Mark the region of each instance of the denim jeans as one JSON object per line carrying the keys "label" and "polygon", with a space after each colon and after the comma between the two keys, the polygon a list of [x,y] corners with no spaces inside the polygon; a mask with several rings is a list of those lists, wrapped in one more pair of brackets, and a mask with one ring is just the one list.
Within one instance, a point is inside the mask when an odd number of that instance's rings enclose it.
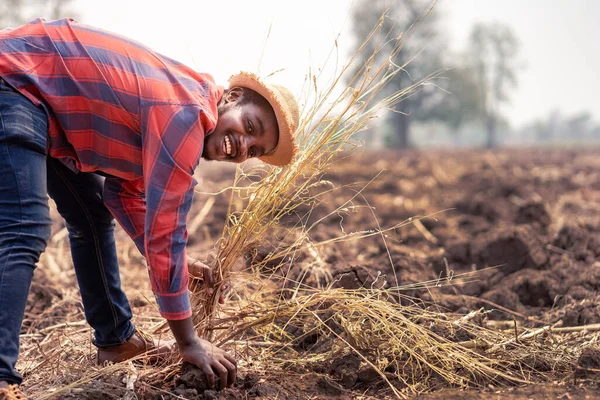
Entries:
{"label": "denim jeans", "polygon": [[123,343],[133,335],[135,328],[131,322],[131,311],[127,298],[121,288],[114,235],[114,220],[102,201],[103,177],[88,173],[75,173],[56,160],[47,155],[47,115],[43,109],[35,106],[26,98],[14,90],[0,78],[0,380],[19,384],[23,378],[15,369],[19,348],[19,335],[28,293],[36,264],[49,239],[51,223],[47,198],[48,194],[53,198],[61,215],[65,220],[69,235],[72,256],[87,321],[94,330],[96,347],[107,347]]}

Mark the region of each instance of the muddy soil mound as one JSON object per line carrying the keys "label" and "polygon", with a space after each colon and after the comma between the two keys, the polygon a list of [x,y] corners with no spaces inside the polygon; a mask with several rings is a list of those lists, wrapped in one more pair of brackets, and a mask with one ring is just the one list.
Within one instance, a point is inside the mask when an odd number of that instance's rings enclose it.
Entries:
{"label": "muddy soil mound", "polygon": [[[600,185],[590,185],[597,173],[594,151],[528,151],[473,152],[423,154],[414,152],[398,153],[378,153],[376,164],[369,153],[355,156],[336,165],[326,178],[337,186],[349,185],[385,169],[378,179],[363,190],[364,202],[352,212],[334,213],[313,231],[313,237],[328,238],[349,232],[388,227],[404,222],[411,217],[421,218],[418,224],[410,223],[381,235],[329,246],[324,250],[329,279],[335,286],[352,289],[376,284],[380,287],[392,287],[445,278],[475,271],[468,283],[457,281],[453,285],[431,290],[405,289],[406,294],[434,302],[450,311],[466,311],[480,305],[490,308],[495,304],[516,312],[539,317],[551,309],[563,308],[567,311],[560,317],[565,325],[597,322],[597,307],[579,303],[596,295],[600,287],[600,201]],[[316,218],[329,214],[353,193],[341,189],[314,211]],[[313,285],[320,279],[311,279],[311,272],[287,271],[295,280],[304,274],[306,284]],[[505,312],[493,312],[491,318],[505,319],[511,316]],[[301,265],[314,260],[310,254],[304,253]]]}

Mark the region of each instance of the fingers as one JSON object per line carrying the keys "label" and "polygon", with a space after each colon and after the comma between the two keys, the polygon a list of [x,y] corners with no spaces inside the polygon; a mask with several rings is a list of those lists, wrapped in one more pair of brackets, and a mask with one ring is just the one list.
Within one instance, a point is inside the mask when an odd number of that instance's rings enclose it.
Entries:
{"label": "fingers", "polygon": [[188,256],[188,273],[194,278],[202,280],[209,296],[213,294],[214,290],[213,285],[212,269],[203,263]]}
{"label": "fingers", "polygon": [[188,256],[188,271],[191,276],[198,279],[206,279],[208,274],[207,271],[210,271],[210,267],[198,260],[193,259]]}
{"label": "fingers", "polygon": [[202,270],[201,265],[202,264],[200,261],[195,259],[188,256],[187,259],[188,267],[188,271],[191,276],[195,278],[202,279],[203,277],[203,268]]}
{"label": "fingers", "polygon": [[229,282],[226,282],[222,284],[221,289],[223,294],[226,294],[230,289],[231,288]]}
{"label": "fingers", "polygon": [[233,364],[234,367],[237,368],[237,362],[235,358],[233,356],[226,352],[223,352],[223,354],[224,358],[232,364]]}
{"label": "fingers", "polygon": [[[235,364],[230,362],[225,358],[221,359],[221,364],[227,369],[228,375],[228,382],[227,386],[230,387],[234,384],[236,377],[237,372],[237,368]],[[224,353],[225,357],[226,353]]]}
{"label": "fingers", "polygon": [[237,364],[235,360],[232,356],[220,349],[213,346],[209,353],[204,353],[195,355],[191,354],[182,355],[183,359],[201,369],[205,375],[207,384],[209,388],[215,388],[216,382],[216,377],[218,374],[219,380],[219,390],[223,390],[227,387],[232,387],[235,382],[237,371]]}
{"label": "fingers", "polygon": [[[190,257],[187,257],[188,261],[188,271],[190,275],[194,278],[202,280],[208,296],[212,296],[214,292],[214,282],[211,268],[205,264],[201,262]],[[221,285],[221,292],[219,296],[218,303],[223,305],[225,302],[225,297],[228,292],[231,288],[229,282],[226,282]]]}
{"label": "fingers", "polygon": [[205,287],[209,290],[213,290],[213,279],[212,272],[211,268],[207,266],[204,264],[202,264],[204,280]]}
{"label": "fingers", "polygon": [[219,389],[222,390],[229,386],[234,382],[232,380],[229,384],[228,379],[229,374],[227,369],[223,364],[226,360],[224,360],[220,362],[216,362],[213,364],[213,368],[219,375]]}
{"label": "fingers", "polygon": [[225,296],[230,289],[231,287],[229,283],[230,282],[226,282],[222,284],[221,289],[222,290],[220,295],[219,298],[219,304],[224,304],[225,302]]}
{"label": "fingers", "polygon": [[208,385],[210,388],[214,388],[215,384],[215,376],[213,370],[210,365],[207,362],[206,364],[202,364],[202,369],[207,379]]}

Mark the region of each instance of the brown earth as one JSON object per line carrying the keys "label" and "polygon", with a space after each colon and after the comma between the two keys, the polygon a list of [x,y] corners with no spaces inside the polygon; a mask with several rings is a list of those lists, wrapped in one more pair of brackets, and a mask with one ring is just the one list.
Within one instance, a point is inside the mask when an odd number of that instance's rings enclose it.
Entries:
{"label": "brown earth", "polygon": [[[459,282],[430,290],[408,289],[405,294],[437,305],[440,311],[466,313],[481,307],[492,311],[485,317],[491,320],[513,320],[572,326],[600,323],[600,308],[597,301],[600,283],[600,149],[586,150],[528,150],[433,152],[360,152],[339,162],[322,178],[342,188],[313,210],[309,222],[326,217],[310,234],[314,242],[356,231],[391,227],[416,216],[420,223],[408,223],[383,235],[320,247],[318,251],[328,273],[312,270],[304,280],[306,284],[323,285],[333,281],[335,287],[391,287],[426,281],[435,281],[477,270],[468,283]],[[255,371],[249,359],[242,365],[235,389],[223,392],[199,391],[192,375],[180,374],[164,387],[160,396],[151,391],[139,398],[170,398],[168,392],[186,398],[199,399],[260,398],[264,399],[329,398],[381,398],[390,396],[375,372],[363,367],[358,356],[348,355],[329,365],[320,365],[311,370]],[[440,392],[418,397],[425,399],[458,398],[562,399],[597,398],[599,377],[590,372],[556,377],[524,387],[483,387],[477,390],[461,391],[440,387]],[[190,233],[190,254],[201,257],[220,235],[227,212],[228,193],[219,195],[209,214],[196,231]],[[36,324],[42,328],[62,321],[61,316],[77,314],[52,308],[52,304],[66,301],[60,287],[44,285],[37,271],[27,315],[37,315],[43,310],[50,310],[48,319]],[[155,312],[146,299],[151,297],[142,268],[121,272],[136,313]],[[215,192],[231,183],[234,170],[209,163],[199,176],[199,191]],[[93,397],[92,392],[106,393],[106,387],[113,387],[109,380],[90,383],[83,392],[72,392],[63,398],[113,398]],[[600,369],[597,346],[582,349],[579,369]],[[287,276],[298,280],[308,260],[299,258]],[[271,249],[266,244],[247,257],[259,262]],[[192,210],[191,220],[205,204],[207,196],[199,193]],[[358,191],[362,192],[342,210],[335,211]],[[138,261],[136,253],[127,247],[126,256]],[[33,323],[27,320],[25,327],[31,332]],[[267,267],[277,271],[277,262]],[[288,224],[296,223],[291,215]]]}

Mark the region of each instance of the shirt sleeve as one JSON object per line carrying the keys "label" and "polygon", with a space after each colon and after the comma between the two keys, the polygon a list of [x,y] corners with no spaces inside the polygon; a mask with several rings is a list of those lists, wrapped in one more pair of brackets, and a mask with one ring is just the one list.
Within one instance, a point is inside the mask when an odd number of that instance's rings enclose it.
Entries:
{"label": "shirt sleeve", "polygon": [[179,320],[192,316],[188,290],[188,270],[186,256],[187,232],[186,221],[193,197],[193,188],[197,183],[193,177],[193,172],[199,161],[203,148],[204,130],[201,121],[201,109],[196,106],[164,105],[152,105],[143,110],[142,119],[143,151],[142,151],[144,177],[139,181],[120,182],[107,179],[105,186],[105,201],[115,217],[132,238],[147,260],[152,287],[162,316],[170,320]]}
{"label": "shirt sleeve", "polygon": [[104,203],[121,226],[132,239],[141,253],[145,256],[144,239],[144,225],[146,210],[144,183],[142,178],[132,181],[128,181],[117,178],[106,178],[104,183],[103,196]]}

